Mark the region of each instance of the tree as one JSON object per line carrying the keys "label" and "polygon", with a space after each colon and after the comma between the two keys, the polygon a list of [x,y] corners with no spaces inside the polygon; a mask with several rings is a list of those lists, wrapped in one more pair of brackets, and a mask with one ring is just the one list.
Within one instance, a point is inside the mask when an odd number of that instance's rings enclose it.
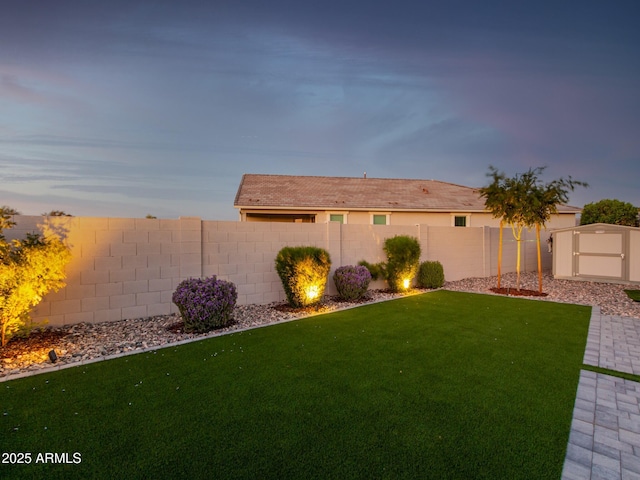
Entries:
{"label": "tree", "polygon": [[541,167],[527,172],[531,180],[531,188],[529,194],[529,198],[526,204],[528,212],[528,225],[534,224],[536,231],[536,242],[538,277],[538,286],[540,294],[543,290],[542,281],[542,269],[540,239],[540,232],[541,228],[546,226],[546,222],[550,219],[553,214],[557,213],[557,205],[565,203],[569,200],[568,194],[578,186],[588,187],[588,183],[574,180],[570,177],[557,179],[545,184],[539,181],[538,175],[542,173],[546,167]]}
{"label": "tree", "polygon": [[[3,347],[11,336],[22,330],[29,329],[29,310],[38,304],[47,292],[60,289],[64,286],[65,273],[64,268],[72,256],[70,251],[61,238],[53,229],[45,227],[45,233],[26,234],[26,239],[7,241],[0,228],[0,342]],[[14,225],[4,210],[0,215],[2,228],[9,228]]]}
{"label": "tree", "polygon": [[0,238],[2,234],[2,230],[10,228],[16,224],[9,218],[13,216],[20,215],[22,214],[15,209],[6,205],[0,206]]}
{"label": "tree", "polygon": [[513,236],[517,243],[516,278],[516,288],[520,290],[521,241],[524,228],[536,228],[538,267],[539,290],[542,291],[542,270],[540,244],[540,230],[557,210],[557,205],[568,201],[568,192],[579,185],[588,186],[584,182],[574,181],[570,176],[566,179],[562,178],[546,184],[542,183],[539,178],[546,167],[530,168],[527,172],[510,177],[490,166],[488,176],[494,180],[487,186],[480,189],[481,196],[485,197],[485,204],[495,218],[500,218],[500,236],[498,260],[498,288],[500,288],[500,269],[502,253],[502,228],[505,222],[511,226]]}
{"label": "tree", "polygon": [[583,209],[581,217],[580,224],[584,225],[596,223],[602,223],[637,227],[639,225],[638,218],[638,208],[627,202],[623,202],[616,199],[604,199],[597,202],[586,204]]}
{"label": "tree", "polygon": [[53,210],[48,213],[43,213],[42,216],[57,216],[72,217],[72,215],[60,210]]}
{"label": "tree", "polygon": [[497,272],[497,288],[501,288],[501,271],[503,243],[503,236],[504,220],[508,213],[508,206],[506,202],[507,193],[506,177],[504,173],[500,172],[493,166],[489,166],[489,172],[487,176],[493,179],[490,184],[480,189],[480,195],[485,198],[485,206],[491,212],[493,217],[500,219],[499,228],[499,242]]}

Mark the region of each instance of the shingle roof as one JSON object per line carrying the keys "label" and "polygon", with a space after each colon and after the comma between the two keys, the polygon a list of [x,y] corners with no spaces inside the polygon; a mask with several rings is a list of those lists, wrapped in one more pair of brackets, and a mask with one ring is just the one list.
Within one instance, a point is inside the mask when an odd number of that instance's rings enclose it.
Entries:
{"label": "shingle roof", "polygon": [[[485,211],[484,200],[474,188],[433,180],[348,177],[305,176],[244,174],[233,205],[240,208],[310,208],[343,210],[354,209],[385,210],[443,211]],[[572,207],[558,208],[562,212],[577,212],[580,210]]]}

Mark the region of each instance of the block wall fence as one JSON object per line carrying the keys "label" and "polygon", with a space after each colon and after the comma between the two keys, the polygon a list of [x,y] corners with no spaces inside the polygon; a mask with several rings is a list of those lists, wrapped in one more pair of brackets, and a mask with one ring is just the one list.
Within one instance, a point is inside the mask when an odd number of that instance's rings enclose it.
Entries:
{"label": "block wall fence", "polygon": [[[385,239],[397,235],[409,235],[418,238],[422,249],[421,260],[438,260],[443,264],[446,280],[451,281],[472,277],[487,277],[497,274],[498,229],[487,227],[436,227],[425,225],[355,225],[335,223],[309,224],[220,221],[204,221],[197,217],[182,217],[178,219],[155,219],[15,216],[16,227],[3,231],[7,239],[24,238],[25,234],[50,228],[63,233],[72,253],[72,261],[66,266],[67,286],[59,291],[48,294],[32,313],[34,321],[48,320],[50,327],[84,322],[94,323],[177,313],[177,308],[171,300],[174,290],[182,280],[192,277],[216,276],[234,283],[238,291],[238,304],[263,304],[286,300],[283,288],[274,266],[275,255],[285,246],[314,246],[326,249],[331,254],[332,268],[327,288],[328,295],[337,293],[331,277],[335,269],[343,265],[354,265],[363,259],[373,263],[386,260],[382,247]],[[536,271],[535,232],[527,232],[522,253],[522,271]],[[503,273],[515,271],[516,245],[509,229],[504,229]],[[551,256],[543,243],[543,268],[551,269]],[[376,281],[369,288],[385,288],[384,281]],[[543,231],[543,242],[549,235]]]}

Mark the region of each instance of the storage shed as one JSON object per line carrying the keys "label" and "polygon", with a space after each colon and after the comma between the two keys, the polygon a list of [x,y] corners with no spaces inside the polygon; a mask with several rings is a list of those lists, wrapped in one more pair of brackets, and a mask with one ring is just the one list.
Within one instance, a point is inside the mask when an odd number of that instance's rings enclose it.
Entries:
{"label": "storage shed", "polygon": [[640,228],[599,223],[556,230],[552,231],[553,255],[553,274],[555,278],[620,283],[640,283]]}

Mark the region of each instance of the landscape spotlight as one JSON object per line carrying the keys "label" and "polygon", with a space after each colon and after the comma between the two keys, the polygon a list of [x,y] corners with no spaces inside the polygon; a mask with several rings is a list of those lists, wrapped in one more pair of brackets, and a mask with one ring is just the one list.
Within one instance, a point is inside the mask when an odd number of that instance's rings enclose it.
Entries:
{"label": "landscape spotlight", "polygon": [[56,362],[58,358],[56,353],[55,350],[50,350],[52,351],[49,351],[48,355],[52,363],[54,363]]}

